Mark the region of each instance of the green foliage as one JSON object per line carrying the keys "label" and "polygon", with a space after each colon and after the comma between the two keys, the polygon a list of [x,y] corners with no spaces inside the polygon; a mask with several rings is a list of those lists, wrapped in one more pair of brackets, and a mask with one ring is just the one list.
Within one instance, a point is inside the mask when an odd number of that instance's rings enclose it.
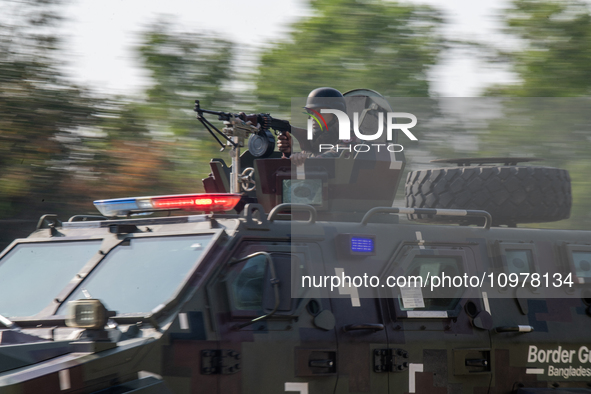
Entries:
{"label": "green foliage", "polygon": [[23,217],[38,218],[42,213],[53,212],[65,217],[74,213],[93,212],[92,200],[137,195],[191,192],[203,190],[200,180],[209,173],[208,160],[217,153],[212,139],[198,124],[192,111],[194,99],[200,99],[205,106],[228,105],[232,97],[227,88],[232,79],[231,43],[206,35],[175,32],[169,23],[160,22],[149,27],[143,35],[138,54],[146,70],[150,72],[153,82],[145,93],[145,100],[116,97],[98,99],[68,81],[58,66],[64,55],[60,49],[58,36],[60,0],[31,0],[22,2],[2,2],[4,18],[0,18],[0,124],[0,218]]}
{"label": "green foliage", "polygon": [[489,154],[519,156],[526,155],[545,159],[542,164],[568,169],[572,178],[573,208],[570,220],[548,225],[557,228],[588,228],[591,223],[591,204],[587,198],[590,188],[589,176],[591,143],[590,134],[591,122],[588,97],[591,91],[591,7],[586,3],[574,0],[561,1],[515,0],[505,14],[506,31],[520,39],[522,48],[510,56],[513,68],[519,78],[519,83],[503,86],[495,86],[486,93],[492,96],[532,97],[555,97],[555,99],[505,99],[502,107],[503,116],[491,124],[486,135],[482,135],[480,156]]}
{"label": "green foliage", "polygon": [[263,54],[256,83],[256,94],[267,105],[278,105],[281,110],[289,109],[291,97],[306,97],[312,89],[322,86],[332,86],[344,92],[356,88],[367,88],[376,90],[385,96],[429,96],[429,85],[426,72],[436,61],[444,43],[436,30],[443,23],[437,11],[425,6],[405,5],[390,1],[316,0],[311,3],[313,16],[293,26],[289,39],[273,46]]}
{"label": "green foliage", "polygon": [[70,159],[68,146],[61,143],[78,128],[94,124],[94,100],[83,90],[69,83],[59,71],[54,53],[58,42],[54,29],[60,18],[54,13],[59,1],[32,1],[4,2],[0,5],[5,13],[0,26],[0,135],[0,219],[24,211],[34,211],[38,209],[59,210],[61,204],[51,197],[59,189],[59,184],[66,174],[63,164]]}
{"label": "green foliage", "polygon": [[146,91],[146,102],[137,103],[136,109],[143,119],[142,122],[155,140],[168,141],[169,147],[168,156],[171,163],[167,176],[176,186],[160,192],[169,194],[175,190],[186,193],[202,190],[201,179],[208,175],[210,158],[217,156],[219,146],[215,141],[196,119],[192,111],[194,100],[199,98],[202,108],[222,110],[227,111],[231,109],[234,96],[230,90],[230,85],[236,80],[233,69],[232,42],[207,34],[174,31],[172,23],[165,21],[159,21],[149,26],[142,35],[140,44],[137,48],[137,54],[144,68],[150,72],[152,84]]}
{"label": "green foliage", "polygon": [[493,87],[489,90],[488,95],[530,97],[560,97],[587,96],[591,94],[591,8],[588,3],[573,0],[561,1],[516,0],[512,3],[513,7],[506,10],[505,19],[507,32],[520,38],[524,49],[512,54],[513,67],[521,81],[517,85]]}
{"label": "green foliage", "polygon": [[232,43],[210,35],[174,31],[171,23],[160,21],[148,27],[141,37],[142,44],[136,50],[144,68],[150,72],[152,86],[147,89],[146,116],[162,131],[182,135],[194,130],[196,122],[190,114],[194,100],[199,99],[204,109],[213,105],[227,107],[233,98],[227,87],[233,81],[232,68]]}

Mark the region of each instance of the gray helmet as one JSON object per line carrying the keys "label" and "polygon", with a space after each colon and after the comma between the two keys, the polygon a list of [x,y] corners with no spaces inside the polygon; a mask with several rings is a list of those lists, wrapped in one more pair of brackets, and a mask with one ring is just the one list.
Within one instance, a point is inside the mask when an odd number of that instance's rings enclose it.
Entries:
{"label": "gray helmet", "polygon": [[310,92],[307,99],[306,108],[330,108],[340,110],[344,112],[346,111],[346,107],[345,100],[341,92],[333,88],[327,87],[322,87],[314,90]]}

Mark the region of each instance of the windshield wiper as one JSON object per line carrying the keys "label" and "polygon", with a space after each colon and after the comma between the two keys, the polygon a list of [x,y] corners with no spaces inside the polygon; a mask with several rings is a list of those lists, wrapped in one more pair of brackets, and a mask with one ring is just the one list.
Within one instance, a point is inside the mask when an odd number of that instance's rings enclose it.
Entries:
{"label": "windshield wiper", "polygon": [[0,314],[0,323],[1,323],[8,328],[12,330],[20,331],[20,327],[6,317]]}

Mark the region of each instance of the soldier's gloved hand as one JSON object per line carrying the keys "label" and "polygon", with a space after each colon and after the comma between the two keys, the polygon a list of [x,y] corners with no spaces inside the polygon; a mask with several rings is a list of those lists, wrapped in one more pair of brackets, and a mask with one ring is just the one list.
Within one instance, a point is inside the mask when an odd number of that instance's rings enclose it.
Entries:
{"label": "soldier's gloved hand", "polygon": [[284,157],[286,158],[290,157],[290,156],[292,152],[293,141],[290,133],[288,132],[284,132],[286,133],[281,133],[278,137],[278,142],[277,146],[279,151],[282,152]]}
{"label": "soldier's gloved hand", "polygon": [[292,154],[290,158],[293,164],[297,166],[303,165],[305,161],[309,156],[310,158],[310,153],[304,152],[298,152],[300,153],[296,153]]}

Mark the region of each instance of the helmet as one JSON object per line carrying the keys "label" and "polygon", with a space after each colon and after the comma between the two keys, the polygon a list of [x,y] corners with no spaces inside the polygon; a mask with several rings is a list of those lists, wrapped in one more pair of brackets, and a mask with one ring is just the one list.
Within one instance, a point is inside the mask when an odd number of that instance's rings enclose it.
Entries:
{"label": "helmet", "polygon": [[341,92],[333,88],[327,87],[322,87],[314,90],[310,92],[307,99],[306,108],[328,108],[340,110],[344,112],[346,111],[346,107],[345,100]]}

